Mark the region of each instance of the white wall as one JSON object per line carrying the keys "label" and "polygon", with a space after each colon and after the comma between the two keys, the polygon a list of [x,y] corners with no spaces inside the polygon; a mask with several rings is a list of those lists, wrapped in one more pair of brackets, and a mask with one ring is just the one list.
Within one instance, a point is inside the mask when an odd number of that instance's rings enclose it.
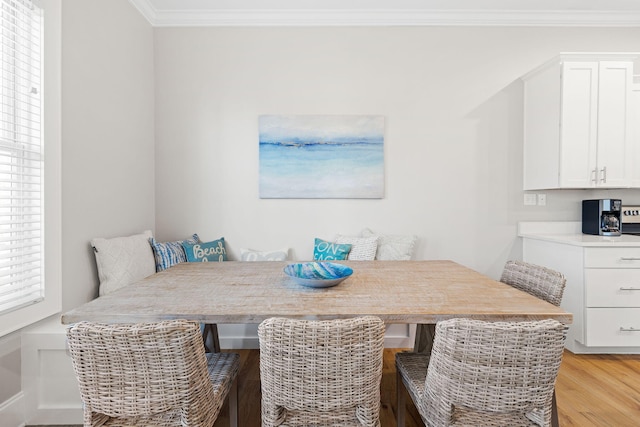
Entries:
{"label": "white wall", "polygon": [[[290,246],[296,259],[311,259],[314,236],[331,239],[336,233],[353,234],[365,227],[381,232],[418,234],[417,259],[451,259],[497,278],[507,257],[519,257],[521,249],[516,237],[516,223],[522,220],[579,220],[581,198],[615,196],[640,202],[639,191],[547,191],[547,207],[524,207],[522,191],[522,88],[519,77],[562,51],[640,51],[640,29],[483,28],[338,28],[323,28],[156,28],[155,33],[156,135],[156,229],[159,239],[182,239],[197,231],[207,241],[224,235],[234,256],[244,246],[263,250]],[[262,114],[380,114],[386,117],[385,154],[385,198],[380,200],[261,200],[258,195],[258,116]]]}
{"label": "white wall", "polygon": [[63,213],[63,310],[68,310],[94,298],[99,292],[94,256],[88,242],[94,237],[111,237],[135,234],[154,227],[154,141],[153,28],[127,0],[63,0],[62,67]]}

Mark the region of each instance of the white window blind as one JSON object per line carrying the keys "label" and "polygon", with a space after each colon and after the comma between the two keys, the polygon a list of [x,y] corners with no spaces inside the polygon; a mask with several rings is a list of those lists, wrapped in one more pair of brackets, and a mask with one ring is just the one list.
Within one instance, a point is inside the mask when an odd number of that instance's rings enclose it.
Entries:
{"label": "white window blind", "polygon": [[44,296],[43,233],[43,164],[41,127],[42,119],[41,78],[42,12],[29,0],[2,0],[1,23],[0,126],[0,313],[16,309],[42,300]]}

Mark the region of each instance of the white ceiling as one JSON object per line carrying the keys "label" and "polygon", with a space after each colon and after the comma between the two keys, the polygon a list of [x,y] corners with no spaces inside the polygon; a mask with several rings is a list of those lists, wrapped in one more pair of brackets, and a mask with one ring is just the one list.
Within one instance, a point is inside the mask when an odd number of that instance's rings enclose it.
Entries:
{"label": "white ceiling", "polygon": [[271,26],[406,25],[557,26],[640,27],[640,0],[129,0],[154,26]]}

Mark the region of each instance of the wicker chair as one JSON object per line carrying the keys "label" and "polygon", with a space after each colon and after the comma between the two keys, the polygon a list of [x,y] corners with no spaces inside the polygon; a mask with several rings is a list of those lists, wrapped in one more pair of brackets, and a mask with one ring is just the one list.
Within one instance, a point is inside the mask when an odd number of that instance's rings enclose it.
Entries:
{"label": "wicker chair", "polygon": [[[545,267],[521,261],[507,261],[504,268],[500,281],[513,287],[528,293],[557,306],[560,306],[566,284],[566,278],[559,272],[549,269]],[[556,395],[554,390],[552,407],[553,409],[553,415],[552,419],[554,427],[557,426],[557,410]]]}
{"label": "wicker chair", "polygon": [[228,394],[231,425],[237,426],[237,375],[239,367],[239,355],[232,353],[220,353],[205,355],[198,324],[183,320],[174,320],[155,323],[129,324],[105,324],[81,322],[67,328],[68,345],[84,406],[84,426],[213,426],[213,425]]}
{"label": "wicker chair", "polygon": [[520,261],[507,261],[504,268],[500,281],[513,287],[528,293],[557,306],[559,306],[561,302],[566,283],[566,278],[559,272],[540,266]]}
{"label": "wicker chair", "polygon": [[455,426],[549,426],[551,422],[551,409],[554,386],[562,358],[566,329],[563,324],[554,320],[546,320],[531,322],[488,322],[466,319],[452,319],[437,323],[434,343],[431,355],[416,353],[396,353],[398,406],[397,427],[404,427],[405,398],[404,387],[409,393],[427,427]]}
{"label": "wicker chair", "polygon": [[312,321],[277,318],[267,319],[259,325],[258,331],[260,343],[260,370],[262,386],[262,426],[380,426],[380,387],[382,372],[385,324],[377,317],[364,316],[359,318],[322,321]]}

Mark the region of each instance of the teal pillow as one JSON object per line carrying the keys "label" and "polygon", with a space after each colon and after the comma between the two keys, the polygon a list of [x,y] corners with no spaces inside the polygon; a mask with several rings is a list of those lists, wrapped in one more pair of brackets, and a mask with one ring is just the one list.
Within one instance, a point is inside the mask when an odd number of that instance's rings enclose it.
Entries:
{"label": "teal pillow", "polygon": [[220,238],[220,239],[208,242],[201,242],[193,244],[187,243],[183,243],[182,245],[186,254],[187,260],[189,262],[210,262],[227,261],[227,254],[224,237]]}
{"label": "teal pillow", "polygon": [[351,244],[340,244],[323,240],[315,237],[314,250],[314,260],[346,260],[352,246]]}

